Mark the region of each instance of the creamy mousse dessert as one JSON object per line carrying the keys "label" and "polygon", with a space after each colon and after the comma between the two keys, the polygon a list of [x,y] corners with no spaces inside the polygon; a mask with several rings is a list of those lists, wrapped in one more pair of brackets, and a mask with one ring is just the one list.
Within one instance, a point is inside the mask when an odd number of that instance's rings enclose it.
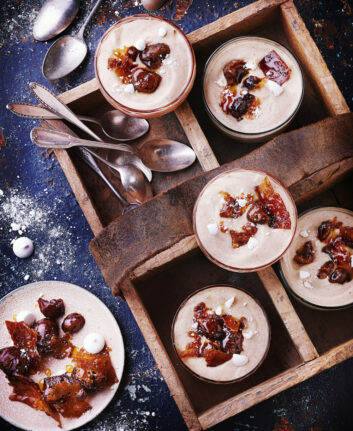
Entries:
{"label": "creamy mousse dessert", "polygon": [[188,369],[198,377],[217,383],[229,383],[243,378],[254,372],[264,360],[268,351],[270,342],[270,327],[264,311],[257,301],[250,295],[243,290],[225,285],[206,287],[200,290],[188,298],[180,307],[175,317],[172,332],[174,345],[178,355]]}
{"label": "creamy mousse dessert", "polygon": [[97,49],[95,61],[95,67],[97,79],[103,94],[112,105],[126,114],[142,117],[160,116],[175,109],[183,102],[191,89],[195,78],[196,66],[193,50],[184,33],[175,25],[164,19],[147,15],[127,17],[120,21],[109,29],[102,38]]}
{"label": "creamy mousse dessert", "polygon": [[303,95],[303,76],[298,63],[292,54],[280,44],[264,38],[252,36],[247,36],[231,40],[220,47],[212,54],[205,67],[203,84],[204,98],[207,110],[211,118],[220,129],[235,138],[250,142],[254,142],[268,138],[278,133],[286,127],[293,118],[301,103]]}
{"label": "creamy mousse dessert", "polygon": [[320,308],[338,308],[353,305],[353,212],[345,209],[334,207],[324,207],[308,211],[299,218],[297,233],[288,251],[281,261],[281,269],[287,285],[296,297],[309,305]]}
{"label": "creamy mousse dessert", "polygon": [[193,219],[195,236],[201,249],[209,259],[218,265],[231,271],[244,272],[253,271],[263,268],[272,264],[281,257],[291,243],[296,229],[297,215],[295,204],[289,192],[274,178],[261,171],[246,169],[236,169],[222,173],[209,182],[201,192],[195,205]]}
{"label": "creamy mousse dessert", "polygon": [[124,349],[120,330],[114,318],[104,304],[93,295],[83,289],[68,283],[42,282],[28,285],[16,290],[5,297],[0,304],[0,415],[6,420],[17,427],[33,431],[70,430],[78,427],[93,419],[110,401],[115,393],[122,375],[124,360]]}

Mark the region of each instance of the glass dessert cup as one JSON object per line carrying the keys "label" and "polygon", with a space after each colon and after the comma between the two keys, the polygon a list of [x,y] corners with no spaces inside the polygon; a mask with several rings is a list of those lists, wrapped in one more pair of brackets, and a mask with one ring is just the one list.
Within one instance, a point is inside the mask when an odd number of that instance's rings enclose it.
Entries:
{"label": "glass dessert cup", "polygon": [[[353,306],[353,280],[343,284],[331,283],[326,278],[321,280],[316,276],[322,264],[330,260],[330,256],[320,251],[326,244],[318,240],[317,235],[319,225],[323,222],[328,220],[332,220],[334,216],[345,225],[349,219],[353,228],[353,212],[343,208],[332,206],[327,207],[321,206],[309,209],[300,214],[298,221],[298,229],[292,243],[287,252],[282,258],[279,263],[279,271],[283,282],[287,290],[296,300],[310,308],[323,311],[335,311],[351,307]],[[314,262],[307,264],[299,265],[293,261],[296,251],[307,241],[311,241],[314,247]],[[304,282],[308,283],[305,287]]]}
{"label": "glass dessert cup", "polygon": [[[170,21],[161,17],[144,14],[140,14],[124,18],[115,24],[106,31],[102,37],[97,47],[95,57],[95,74],[100,91],[108,102],[115,108],[127,115],[140,118],[144,118],[159,117],[173,111],[181,105],[187,97],[193,86],[196,74],[196,62],[194,52],[192,47],[186,36],[179,27]],[[143,21],[153,22],[162,28],[164,27],[179,38],[179,46],[181,40],[188,54],[183,59],[189,58],[189,70],[183,78],[182,86],[179,82],[174,95],[169,95],[166,103],[164,95],[161,92],[161,103],[151,108],[147,106],[136,108],[131,104],[126,104],[114,97],[114,91],[107,90],[107,77],[102,79],[102,73],[103,63],[107,65],[107,54],[108,46],[104,46],[107,43],[111,44],[111,40],[114,36],[114,33],[119,34],[125,25],[133,23],[138,20],[140,26],[143,26]],[[157,88],[155,92],[150,94],[142,93],[138,93],[145,96],[146,105],[148,105],[148,97],[153,97],[162,88]],[[160,36],[153,43],[166,41],[164,36]],[[120,80],[113,71],[111,77],[116,79],[116,84],[119,84]],[[115,49],[124,47],[111,45],[110,56]],[[162,74],[162,81],[167,78]],[[173,50],[173,45],[171,45],[171,55]],[[136,40],[140,37],[136,35]],[[156,69],[157,74],[159,69]]]}
{"label": "glass dessert cup", "polygon": [[[200,193],[195,204],[193,214],[193,228],[198,245],[206,257],[218,266],[233,272],[251,272],[258,271],[272,265],[282,257],[292,243],[297,225],[297,212],[295,203],[290,193],[280,181],[263,171],[252,169],[233,169],[222,173],[209,181]],[[223,205],[219,196],[225,192],[235,195],[245,188],[245,194],[253,188],[252,183],[260,183],[266,176],[274,188],[275,193],[280,195],[290,216],[291,225],[290,229],[272,229],[264,225],[259,225],[259,229],[266,229],[270,236],[261,233],[259,247],[249,250],[246,245],[236,248],[232,248],[232,242],[228,235],[219,231],[215,236],[208,234],[208,223],[217,223],[216,218],[220,225],[223,219],[219,215],[219,208],[215,216],[215,210],[209,209],[207,214],[207,206],[210,201],[214,207],[220,208],[219,204]],[[247,210],[238,220],[243,224],[246,220],[241,219],[247,214]],[[240,259],[233,253],[238,253],[241,249]],[[279,230],[283,232],[284,237],[281,238],[282,234],[278,234]],[[237,183],[240,190],[233,188]],[[231,262],[227,256],[230,255]],[[277,245],[277,250],[273,250]],[[256,238],[257,233],[253,236]]]}
{"label": "glass dessert cup", "polygon": [[[197,378],[208,383],[221,384],[229,384],[237,382],[246,378],[255,372],[263,363],[268,353],[271,340],[271,328],[266,314],[262,306],[255,297],[243,289],[225,284],[209,285],[197,290],[187,297],[178,308],[173,320],[171,333],[172,343],[177,357],[180,362],[187,371]],[[229,308],[222,306],[224,314],[230,314],[239,319],[245,315],[251,316],[244,331],[252,333],[251,337],[247,339],[243,338],[243,346],[242,355],[253,354],[248,356],[249,361],[241,366],[232,364],[232,359],[218,366],[212,367],[205,366],[205,357],[200,357],[186,358],[186,361],[195,360],[193,363],[188,365],[180,356],[179,352],[186,348],[176,331],[183,330],[188,326],[183,327],[183,321],[186,316],[191,328],[193,307],[200,302],[205,302],[207,307],[215,300],[221,302],[227,297],[234,298],[234,304]],[[188,342],[194,341],[192,337],[188,337]],[[233,378],[228,378],[229,374],[237,376]],[[206,370],[206,375],[201,374]],[[199,371],[195,370],[199,367]],[[253,329],[250,329],[250,324]]]}
{"label": "glass dessert cup", "polygon": [[[216,127],[224,133],[238,141],[250,143],[256,143],[265,141],[279,134],[287,128],[294,118],[301,105],[304,93],[304,81],[303,74],[298,61],[292,53],[285,47],[279,43],[266,38],[255,36],[242,36],[230,40],[218,47],[211,55],[206,62],[203,73],[203,100],[208,115]],[[295,69],[295,81],[289,85],[294,86],[296,82],[299,91],[294,90],[295,98],[293,94],[293,88],[288,94],[287,99],[296,101],[286,116],[287,104],[285,100],[281,101],[283,107],[278,109],[280,117],[273,126],[269,125],[265,127],[253,132],[249,130],[244,131],[240,130],[243,126],[245,120],[238,121],[229,114],[225,114],[219,105],[220,101],[211,95],[211,90],[214,90],[215,94],[221,94],[220,79],[226,79],[220,74],[218,64],[223,64],[232,57],[237,57],[233,54],[226,60],[222,60],[222,56],[231,46],[235,46],[246,43],[255,43],[266,44],[268,53],[272,49],[277,50],[281,57],[285,57],[285,61],[290,63],[292,70]],[[268,92],[273,102],[279,102],[282,96],[276,97]],[[257,96],[264,88],[253,91],[254,96]],[[284,87],[288,84],[293,77],[293,72],[288,81],[284,83]],[[257,118],[248,121],[255,122],[252,126],[256,127]],[[273,103],[271,102],[270,108],[265,111],[272,112]],[[263,52],[257,60],[258,61],[265,55]],[[251,61],[251,57],[243,60]],[[259,74],[255,71],[255,75]],[[218,75],[215,74],[217,70]]]}

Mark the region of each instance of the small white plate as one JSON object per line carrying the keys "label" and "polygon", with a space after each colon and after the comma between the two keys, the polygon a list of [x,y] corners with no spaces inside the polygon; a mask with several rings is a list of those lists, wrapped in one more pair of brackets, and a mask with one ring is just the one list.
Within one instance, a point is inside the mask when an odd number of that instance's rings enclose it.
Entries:
{"label": "small white plate", "polygon": [[[0,300],[0,348],[12,345],[11,339],[4,324],[5,320],[13,320],[14,316],[22,310],[28,310],[34,313],[37,321],[43,317],[36,302],[41,295],[46,299],[62,298],[65,304],[65,316],[57,320],[60,326],[63,319],[66,315],[75,312],[81,313],[86,321],[84,327],[72,337],[73,344],[79,347],[83,347],[83,339],[89,332],[99,332],[104,336],[107,346],[111,349],[110,354],[119,382],[110,388],[87,397],[87,399],[93,408],[78,418],[68,419],[62,418],[62,430],[70,431],[87,423],[96,417],[107,406],[114,396],[120,383],[122,376],[125,356],[123,340],[120,329],[116,320],[110,311],[99,298],[83,288],[69,283],[56,281],[46,281],[33,283],[23,286],[9,293]],[[4,373],[0,370],[0,416],[11,424],[28,431],[56,431],[60,430],[57,422],[43,412],[35,410],[23,403],[10,401],[8,397],[12,391],[12,387],[10,387]],[[72,362],[67,358],[62,360],[49,359],[48,367],[53,375],[66,368],[64,367]],[[45,376],[44,373],[33,376],[34,381],[38,381]]]}

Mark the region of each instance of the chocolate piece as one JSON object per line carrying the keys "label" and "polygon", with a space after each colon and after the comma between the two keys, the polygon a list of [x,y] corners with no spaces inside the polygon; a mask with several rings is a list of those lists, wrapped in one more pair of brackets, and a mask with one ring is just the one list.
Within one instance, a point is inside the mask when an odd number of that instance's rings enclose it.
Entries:
{"label": "chocolate piece", "polygon": [[77,313],[72,313],[65,317],[65,318],[62,324],[62,328],[64,332],[75,333],[82,329],[85,323],[85,319],[84,318],[81,314]]}
{"label": "chocolate piece", "polygon": [[137,47],[131,46],[127,49],[126,53],[127,57],[134,61],[136,60],[138,53]]}
{"label": "chocolate piece", "polygon": [[36,322],[33,329],[37,332],[38,336],[37,345],[38,350],[41,355],[47,355],[53,352],[55,344],[57,340],[59,333],[58,326],[56,322],[47,318],[45,318]]}
{"label": "chocolate piece", "polygon": [[232,358],[232,354],[230,353],[226,353],[220,350],[214,349],[210,349],[206,351],[205,355],[205,359],[208,367],[215,367],[220,365],[228,361]]}
{"label": "chocolate piece", "polygon": [[262,79],[257,77],[253,75],[248,76],[243,82],[242,87],[244,88],[248,88],[246,89],[251,90],[257,87],[258,87],[262,80]]}
{"label": "chocolate piece", "polygon": [[353,227],[348,226],[344,226],[340,228],[340,233],[345,244],[351,248],[353,248]]}
{"label": "chocolate piece", "polygon": [[275,50],[271,50],[259,63],[259,66],[266,77],[271,80],[275,82],[279,85],[281,85],[289,79],[291,71],[284,61],[277,53]]}
{"label": "chocolate piece", "polygon": [[219,213],[220,217],[229,218],[237,218],[242,215],[243,212],[237,200],[233,198],[230,194],[223,192],[225,203],[221,209]]}
{"label": "chocolate piece", "polygon": [[65,311],[65,307],[64,303],[62,299],[55,299],[49,300],[49,301],[39,297],[38,302],[40,310],[44,316],[49,318],[54,319],[58,318],[64,315]]}
{"label": "chocolate piece", "polygon": [[227,83],[228,86],[232,86],[240,83],[243,78],[248,74],[248,70],[245,66],[245,61],[243,60],[231,60],[225,65],[223,69],[223,73],[226,79]]}
{"label": "chocolate piece", "polygon": [[243,96],[242,96],[235,98],[230,108],[230,111],[231,115],[239,121],[241,120],[243,116],[247,113],[250,107],[255,100],[255,96],[249,93],[248,93]]}
{"label": "chocolate piece", "polygon": [[163,43],[158,43],[151,45],[147,46],[140,54],[140,58],[143,63],[149,68],[154,70],[159,68],[162,64],[162,60],[168,55],[170,54],[170,49],[168,45]]}
{"label": "chocolate piece", "polygon": [[161,79],[160,75],[154,72],[141,68],[135,68],[132,73],[132,82],[136,91],[147,93],[153,93],[158,87],[160,83]]}
{"label": "chocolate piece", "polygon": [[305,265],[313,262],[314,260],[314,252],[315,254],[311,241],[308,241],[304,243],[304,244],[301,248],[296,251],[296,255],[294,256],[294,260],[297,264],[301,265]]}

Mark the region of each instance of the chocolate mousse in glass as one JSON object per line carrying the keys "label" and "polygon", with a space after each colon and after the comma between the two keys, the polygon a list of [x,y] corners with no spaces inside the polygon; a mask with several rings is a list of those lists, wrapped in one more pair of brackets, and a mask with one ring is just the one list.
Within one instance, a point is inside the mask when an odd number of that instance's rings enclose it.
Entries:
{"label": "chocolate mousse in glass", "polygon": [[280,262],[281,274],[289,291],[300,301],[309,306],[321,309],[338,309],[353,306],[353,212],[346,209],[335,207],[321,207],[306,211],[299,218],[297,231],[292,244]]}
{"label": "chocolate mousse in glass", "polygon": [[276,42],[265,38],[254,36],[244,36],[230,40],[219,47],[210,57],[205,66],[203,78],[203,96],[206,109],[211,119],[218,128],[230,136],[244,142],[257,142],[267,140],[285,129],[293,119],[301,104],[304,88],[302,71],[295,57],[287,48]]}
{"label": "chocolate mousse in glass", "polygon": [[110,104],[127,115],[144,118],[161,116],[176,109],[186,98],[193,85],[196,72],[196,64],[193,49],[186,36],[179,27],[167,20],[160,17],[148,15],[135,15],[123,19],[112,26],[102,37],[97,48],[95,58],[95,72],[99,87],[103,95]]}
{"label": "chocolate mousse in glass", "polygon": [[194,375],[203,380],[214,383],[232,383],[245,378],[254,372],[263,362],[267,354],[270,343],[270,326],[264,310],[255,298],[244,290],[227,285],[216,285],[203,288],[190,295],[180,306],[174,318],[172,329],[172,341],[176,352],[185,367]]}
{"label": "chocolate mousse in glass", "polygon": [[193,222],[194,232],[199,246],[205,255],[214,263],[228,270],[238,272],[246,272],[257,271],[273,264],[285,253],[292,241],[296,229],[297,219],[297,213],[295,204],[288,190],[276,179],[265,172],[249,169],[234,169],[223,173],[211,180],[200,193],[195,205],[193,215]]}

